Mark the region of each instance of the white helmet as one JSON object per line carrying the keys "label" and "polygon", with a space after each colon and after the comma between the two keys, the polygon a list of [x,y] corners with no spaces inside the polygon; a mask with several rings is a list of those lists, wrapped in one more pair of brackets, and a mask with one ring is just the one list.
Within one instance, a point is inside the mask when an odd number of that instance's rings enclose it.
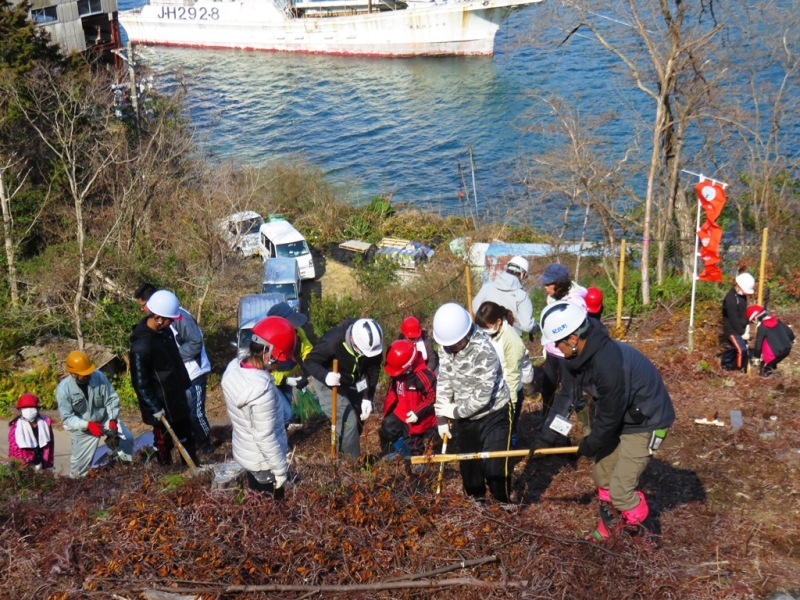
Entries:
{"label": "white helmet", "polygon": [[154,315],[175,320],[179,320],[182,318],[179,309],[180,304],[178,299],[172,292],[165,290],[159,290],[154,293],[146,303],[147,309]]}
{"label": "white helmet", "polygon": [[740,287],[745,294],[750,295],[754,293],[755,280],[753,276],[746,272],[738,274],[735,279],[736,284]]}
{"label": "white helmet", "polygon": [[549,305],[543,309],[540,318],[540,322],[542,333],[541,342],[543,346],[563,339],[574,333],[578,332],[587,320],[587,312],[585,308],[566,300],[562,300]]}
{"label": "white helmet", "polygon": [[441,306],[434,315],[433,324],[433,336],[435,341],[440,345],[444,347],[452,346],[466,337],[469,333],[472,327],[472,320],[469,314],[461,305],[454,303],[448,303]]}
{"label": "white helmet", "polygon": [[523,256],[513,256],[506,265],[506,271],[524,278],[529,271],[529,263]]}
{"label": "white helmet", "polygon": [[367,357],[373,357],[379,355],[382,351],[382,347],[383,333],[381,328],[375,320],[367,318],[358,319],[350,328],[350,334],[353,344],[357,350]]}

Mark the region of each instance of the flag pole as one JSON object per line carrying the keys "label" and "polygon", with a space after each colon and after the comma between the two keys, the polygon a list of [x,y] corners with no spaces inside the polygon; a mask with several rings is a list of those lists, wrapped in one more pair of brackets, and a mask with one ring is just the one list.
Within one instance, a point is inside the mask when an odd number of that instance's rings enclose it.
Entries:
{"label": "flag pole", "polygon": [[[690,312],[690,317],[688,331],[688,350],[691,352],[694,348],[694,316],[695,310],[696,290],[698,278],[697,272],[699,252],[699,235],[702,205],[698,196],[697,201],[697,210],[693,273]],[[728,186],[728,184],[703,175],[703,174],[682,169],[681,172],[698,177],[700,182],[709,181],[714,185],[720,185],[724,191]]]}

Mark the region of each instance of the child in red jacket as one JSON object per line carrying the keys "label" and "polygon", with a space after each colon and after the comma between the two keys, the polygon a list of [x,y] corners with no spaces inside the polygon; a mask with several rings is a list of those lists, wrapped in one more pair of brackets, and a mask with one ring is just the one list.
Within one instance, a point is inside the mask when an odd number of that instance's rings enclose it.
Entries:
{"label": "child in red jacket", "polygon": [[412,454],[423,454],[427,440],[438,442],[437,420],[434,411],[436,376],[429,368],[414,344],[407,340],[398,340],[391,345],[388,351],[384,369],[391,379],[384,404],[384,417],[379,432],[382,453],[387,454],[393,451],[398,441],[403,440],[405,445]]}
{"label": "child in red jacket", "polygon": [[54,467],[54,437],[50,418],[39,415],[39,400],[37,396],[27,392],[18,398],[17,407],[21,415],[9,422],[8,444],[9,448],[9,458],[19,460],[26,466],[31,466],[37,469],[49,469]]}
{"label": "child in red jacket", "polygon": [[776,368],[779,363],[789,355],[795,338],[792,329],[775,317],[770,315],[760,305],[753,305],[747,308],[746,315],[749,322],[759,322],[754,350],[754,356],[762,360],[760,372],[761,377],[768,377]]}

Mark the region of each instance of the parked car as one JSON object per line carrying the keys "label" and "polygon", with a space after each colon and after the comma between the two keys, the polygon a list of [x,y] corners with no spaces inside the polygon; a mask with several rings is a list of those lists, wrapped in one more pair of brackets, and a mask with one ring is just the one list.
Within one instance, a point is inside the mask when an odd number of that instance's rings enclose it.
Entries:
{"label": "parked car", "polygon": [[246,357],[252,336],[252,328],[261,320],[266,317],[270,308],[276,304],[287,301],[282,294],[272,293],[266,293],[264,294],[253,294],[244,296],[240,298],[238,311],[238,326],[237,339],[234,344],[237,348],[237,356],[242,360]]}
{"label": "parked car", "polygon": [[311,253],[306,240],[287,220],[272,220],[260,225],[259,251],[264,261],[273,258],[291,258],[297,261],[300,271],[301,279],[306,280],[315,278],[315,269]]}
{"label": "parked car", "polygon": [[261,215],[253,211],[244,211],[227,216],[221,221],[220,226],[224,238],[231,249],[244,257],[252,256],[259,254],[259,234],[260,228],[264,221]]}
{"label": "parked car", "polygon": [[286,298],[286,302],[293,308],[299,311],[299,304],[302,293],[302,284],[299,266],[295,258],[277,257],[268,259],[264,264],[261,294],[274,293],[282,294]]}

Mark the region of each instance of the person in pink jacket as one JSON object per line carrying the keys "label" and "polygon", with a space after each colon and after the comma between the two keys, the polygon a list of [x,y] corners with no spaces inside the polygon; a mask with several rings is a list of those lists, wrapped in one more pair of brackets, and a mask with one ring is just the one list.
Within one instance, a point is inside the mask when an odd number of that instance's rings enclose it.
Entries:
{"label": "person in pink jacket", "polygon": [[32,466],[36,469],[49,469],[54,467],[54,437],[50,418],[39,414],[39,400],[37,396],[27,392],[18,398],[17,405],[20,415],[9,423],[8,443],[9,447],[9,458],[19,460],[26,466]]}

